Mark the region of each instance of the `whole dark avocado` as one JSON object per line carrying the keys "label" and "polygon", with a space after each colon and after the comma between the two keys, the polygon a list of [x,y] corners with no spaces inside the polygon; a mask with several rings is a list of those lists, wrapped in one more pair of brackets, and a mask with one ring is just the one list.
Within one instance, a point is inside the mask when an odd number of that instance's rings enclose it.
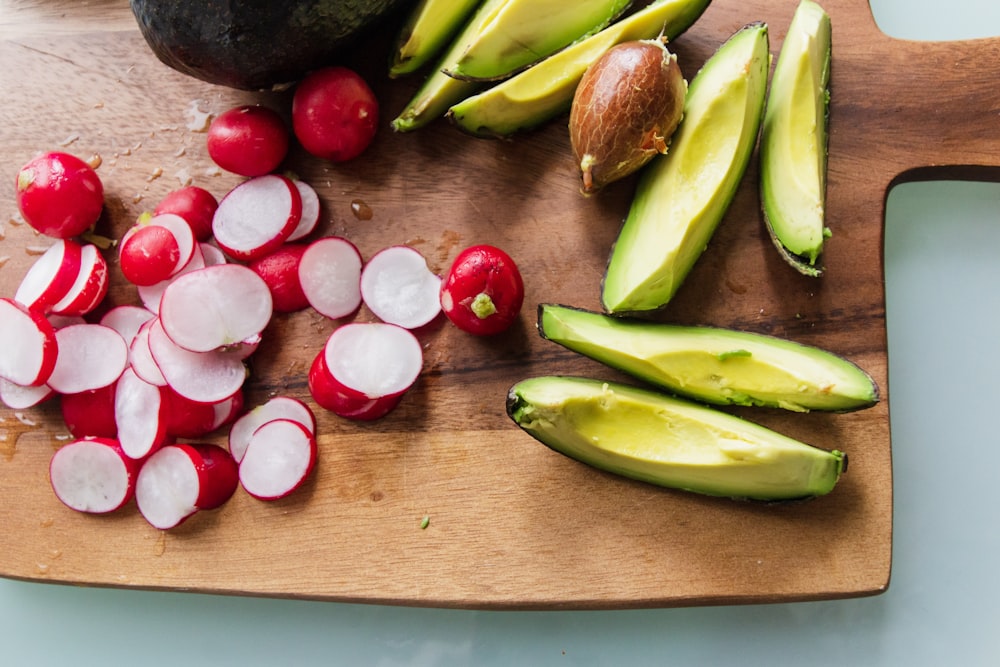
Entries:
{"label": "whole dark avocado", "polygon": [[269,0],[129,0],[141,32],[151,49],[162,62],[179,71],[207,82],[247,90],[267,89],[297,81],[309,70],[328,64],[366,32],[399,10],[412,4],[414,0],[293,0],[277,2]]}

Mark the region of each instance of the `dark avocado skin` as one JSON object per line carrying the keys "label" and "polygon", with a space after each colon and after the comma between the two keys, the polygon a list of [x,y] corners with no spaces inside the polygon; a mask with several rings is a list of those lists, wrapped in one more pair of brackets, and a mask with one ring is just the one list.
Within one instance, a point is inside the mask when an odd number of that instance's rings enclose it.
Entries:
{"label": "dark avocado skin", "polygon": [[413,4],[413,0],[196,0],[130,0],[131,7],[142,34],[155,55],[165,64],[179,71],[207,82],[245,90],[260,90],[295,82],[310,70],[329,64],[364,33],[403,9]]}

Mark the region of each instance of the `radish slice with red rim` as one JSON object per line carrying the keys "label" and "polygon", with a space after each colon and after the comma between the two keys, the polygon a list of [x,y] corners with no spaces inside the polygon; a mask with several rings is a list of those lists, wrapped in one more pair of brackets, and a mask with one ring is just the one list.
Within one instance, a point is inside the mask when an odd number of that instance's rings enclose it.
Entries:
{"label": "radish slice with red rim", "polygon": [[31,309],[47,312],[68,293],[73,286],[80,272],[82,260],[82,246],[73,240],[63,239],[57,241],[51,246],[32,264],[19,284],[13,299]]}
{"label": "radish slice with red rim", "polygon": [[286,396],[275,396],[264,403],[241,415],[233,423],[229,433],[228,442],[230,452],[237,462],[241,461],[254,432],[265,423],[277,419],[284,419],[298,422],[306,428],[310,433],[315,434],[316,426],[315,416],[312,411],[305,403],[298,399]]}
{"label": "radish slice with red rim", "polygon": [[418,340],[410,331],[396,325],[374,322],[346,324],[333,332],[311,366],[308,382],[311,395],[318,404],[342,417],[358,420],[372,420],[380,418],[396,407],[404,394],[416,381],[422,369],[423,359],[422,349]]}
{"label": "radish slice with red rim", "polygon": [[241,485],[251,496],[263,500],[273,500],[286,497],[300,487],[314,468],[317,455],[317,445],[315,436],[307,427],[295,420],[278,418],[265,422],[254,431],[247,444],[246,450],[239,464],[239,476]]}
{"label": "radish slice with red rim", "polygon": [[140,467],[139,463],[126,456],[117,442],[110,438],[76,439],[61,447],[50,460],[49,471],[50,482],[57,498],[68,507],[81,512],[103,514],[118,510],[132,499]]}
{"label": "radish slice with red rim", "polygon": [[212,404],[215,416],[213,424],[213,431],[226,425],[231,423],[237,419],[243,408],[244,400],[243,391],[239,390],[234,394],[226,399]]}
{"label": "radish slice with red rim", "polygon": [[0,376],[16,384],[27,386],[43,384],[48,380],[55,366],[58,355],[58,347],[55,328],[41,313],[30,311],[27,307],[8,298],[0,297]]}
{"label": "radish slice with red rim", "polygon": [[224,449],[214,445],[194,444],[176,444],[163,447],[148,458],[141,467],[136,481],[135,497],[140,513],[156,529],[166,530],[176,527],[200,510],[214,509],[231,497],[239,483],[236,464]]}
{"label": "radish slice with red rim", "polygon": [[21,410],[34,407],[57,394],[46,384],[31,386],[18,385],[0,376],[0,403],[13,410]]}
{"label": "radish slice with red rim", "polygon": [[58,329],[55,334],[58,347],[58,353],[55,366],[47,382],[58,393],[77,393],[101,388],[114,383],[129,365],[129,349],[121,335],[112,328],[98,324],[76,324]]}
{"label": "radish slice with red rim", "polygon": [[80,269],[74,283],[67,293],[51,307],[51,312],[60,315],[86,315],[95,309],[107,293],[109,282],[107,262],[96,246],[92,244],[82,245]]}
{"label": "radish slice with red rim", "polygon": [[299,262],[298,275],[299,282],[309,304],[319,313],[332,319],[343,318],[355,312],[362,302],[361,284],[362,266],[362,257],[356,246],[346,239],[339,237],[327,237],[313,242],[306,248]]}
{"label": "radish slice with red rim", "polygon": [[216,246],[206,242],[202,242],[199,246],[202,256],[204,266],[210,266],[228,263],[228,260],[224,252]]}
{"label": "radish slice with red rim", "polygon": [[266,254],[284,243],[295,229],[301,217],[302,199],[298,189],[288,177],[275,174],[268,174],[244,181],[227,193],[220,202],[213,219],[213,232],[216,243],[229,256],[242,261],[250,261]]}
{"label": "radish slice with red rim", "polygon": [[118,430],[115,413],[115,399],[117,388],[117,382],[108,386],[90,391],[60,395],[60,409],[64,423],[72,436],[76,438],[93,437],[101,437],[116,438]]}
{"label": "radish slice with red rim", "polygon": [[195,401],[213,403],[224,400],[237,392],[242,386],[247,376],[247,369],[240,357],[215,350],[207,352],[194,352],[180,347],[167,337],[158,318],[150,326],[148,336],[151,355],[168,385],[182,396]]}
{"label": "radish slice with red rim", "polygon": [[136,375],[131,369],[127,369],[118,381],[114,399],[114,412],[117,429],[117,437],[125,454],[134,459],[143,459],[164,445],[168,439],[166,427],[167,421],[166,401],[161,388],[146,382]]}
{"label": "radish slice with red rim", "polygon": [[108,310],[98,322],[115,330],[121,335],[128,345],[131,345],[142,325],[154,317],[154,313],[140,306],[128,305],[119,305]]}
{"label": "radish slice with red rim", "polygon": [[429,323],[439,314],[441,309],[439,297],[441,278],[430,270],[423,255],[413,247],[400,245],[383,249],[370,258],[360,276],[360,287],[363,301],[377,317],[385,322],[411,329],[420,327]]}
{"label": "radish slice with red rim", "polygon": [[153,357],[149,347],[149,332],[152,326],[159,321],[155,316],[140,326],[130,345],[129,354],[129,362],[132,369],[138,376],[147,382],[159,386],[165,386],[167,382]]}
{"label": "radish slice with red rim", "polygon": [[269,322],[273,311],[271,293],[266,283],[256,272],[241,264],[223,264],[204,268],[178,277],[166,288],[161,299],[159,314],[163,330],[179,347],[196,352],[205,352],[240,343],[259,335]]}
{"label": "radish slice with red rim", "polygon": [[292,242],[300,240],[312,233],[318,225],[321,214],[321,203],[317,192],[310,184],[301,180],[294,180],[294,184],[299,192],[302,204],[300,220],[286,241]]}

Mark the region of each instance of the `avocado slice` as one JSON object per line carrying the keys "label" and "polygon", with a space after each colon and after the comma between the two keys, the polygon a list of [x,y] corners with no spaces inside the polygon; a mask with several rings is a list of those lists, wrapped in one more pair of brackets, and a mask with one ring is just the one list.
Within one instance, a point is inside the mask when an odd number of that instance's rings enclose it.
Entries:
{"label": "avocado slice", "polygon": [[457,126],[473,135],[487,137],[505,137],[537,126],[570,109],[575,90],[587,68],[612,46],[626,41],[650,39],[662,34],[669,40],[675,39],[696,21],[712,0],[655,0],[651,4],[597,33],[570,46],[491,88],[471,96],[452,106],[447,115]]}
{"label": "avocado slice", "polygon": [[509,416],[518,426],[548,447],[571,458],[609,472],[653,484],[715,496],[771,501],[807,498],[829,494],[848,464],[844,452],[820,449],[722,411],[631,386],[585,378],[546,376],[522,380],[509,390],[506,407]]}
{"label": "avocado slice", "polygon": [[583,37],[599,31],[615,19],[631,5],[632,0],[577,0],[570,2],[563,0],[508,0],[495,8],[473,40],[468,43],[455,63],[447,68],[447,73],[459,79],[497,81],[537,62]]}
{"label": "avocado slice", "polygon": [[800,412],[815,410],[842,412],[870,407],[880,400],[877,385],[867,373],[850,361],[825,350],[762,334],[705,326],[684,326],[620,318],[553,304],[540,304],[538,311],[538,330],[542,337],[674,393],[713,404],[775,407]]}
{"label": "avocado slice", "polygon": [[483,88],[485,83],[461,80],[445,74],[461,56],[475,37],[490,20],[496,11],[509,0],[485,0],[475,12],[440,58],[432,71],[405,107],[391,123],[394,130],[398,132],[408,132],[421,128],[437,118],[443,116],[450,106],[464,98],[475,93]]}
{"label": "avocado slice", "polygon": [[769,63],[767,25],[755,22],[736,32],[711,56],[691,82],[685,102],[684,118],[673,137],[668,154],[656,157],[641,171],[633,201],[610,257],[602,288],[602,305],[607,312],[617,314],[659,310],[668,303],[700,256],[731,203],[755,147],[763,111]]}
{"label": "avocado slice", "polygon": [[830,18],[820,6],[811,0],[802,0],[795,12],[776,62],[761,132],[760,157],[760,197],[766,225],[773,241],[784,259],[802,274],[819,277],[824,270],[817,263],[828,233],[825,223],[825,198],[828,138],[829,86],[832,45],[832,30]]}
{"label": "avocado slice", "polygon": [[481,0],[420,0],[417,6],[412,9],[398,34],[389,69],[389,77],[399,77],[417,71],[442,51],[449,42],[468,20],[475,8],[481,4]]}

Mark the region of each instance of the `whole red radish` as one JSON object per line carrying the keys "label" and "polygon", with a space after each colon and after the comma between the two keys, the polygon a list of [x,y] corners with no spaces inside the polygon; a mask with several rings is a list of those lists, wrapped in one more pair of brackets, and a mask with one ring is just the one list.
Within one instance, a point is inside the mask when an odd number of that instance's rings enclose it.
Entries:
{"label": "whole red radish", "polygon": [[378,125],[379,107],[377,99],[366,81],[353,70],[340,66],[334,66],[317,70],[305,78],[297,87],[293,97],[292,120],[294,134],[305,150],[315,156],[335,162],[347,161],[360,155],[372,142]]}
{"label": "whole red radish", "polygon": [[20,169],[16,177],[16,197],[17,205],[25,221],[40,233],[57,238],[67,238],[80,235],[97,222],[103,210],[103,185],[97,173],[87,163],[73,155],[61,152],[50,152],[31,160]]}
{"label": "whole red radish", "polygon": [[150,286],[169,278],[177,271],[177,267],[181,260],[181,250],[174,234],[168,228],[158,225],[142,224],[128,230],[119,245],[119,265],[126,280],[135,285]]}
{"label": "whole red radish", "polygon": [[206,190],[197,186],[186,186],[170,192],[160,201],[154,211],[154,215],[172,213],[180,216],[190,225],[197,240],[203,242],[211,238],[212,234],[212,221],[215,211],[218,207],[218,201],[214,195]]}
{"label": "whole red radish", "polygon": [[215,118],[210,125],[207,135],[207,148],[209,155],[218,166],[227,171],[248,177],[264,175],[275,170],[286,156],[289,145],[289,133],[280,115],[271,108],[254,105],[244,105],[227,110]]}
{"label": "whole red radish", "polygon": [[464,331],[476,335],[493,335],[506,330],[517,318],[524,300],[524,285],[520,272],[512,258],[502,250],[492,245],[474,245],[460,252],[442,281],[440,296],[442,309],[451,322]]}

